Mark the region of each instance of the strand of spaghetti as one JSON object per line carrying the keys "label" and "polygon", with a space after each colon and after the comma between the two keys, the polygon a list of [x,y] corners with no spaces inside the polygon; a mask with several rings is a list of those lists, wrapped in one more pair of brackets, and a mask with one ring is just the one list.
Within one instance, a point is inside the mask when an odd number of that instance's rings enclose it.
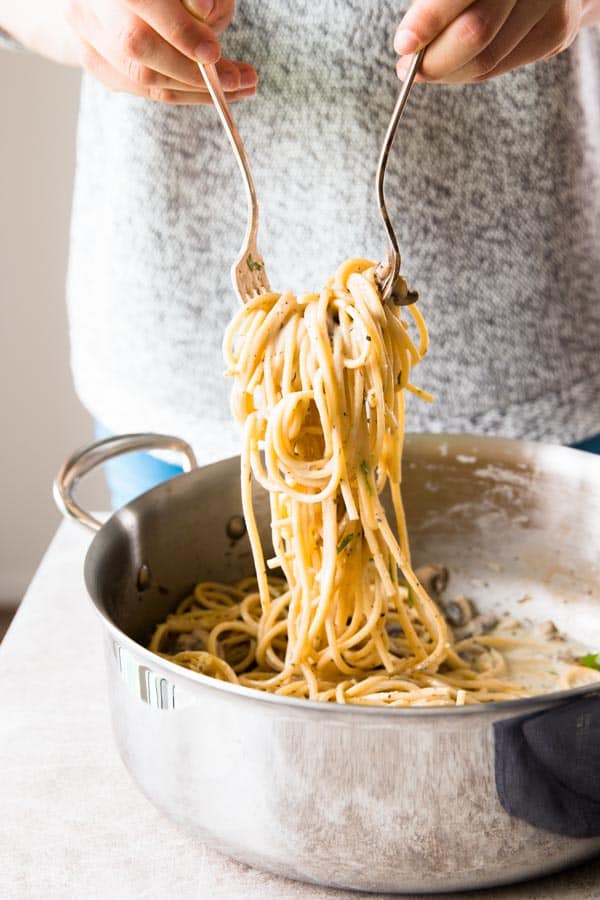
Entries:
{"label": "strand of spaghetti", "polygon": [[254,414],[250,414],[246,419],[244,433],[244,452],[241,458],[241,497],[246,527],[252,551],[257,582],[264,614],[269,612],[270,606],[270,595],[261,541],[254,511],[252,496],[252,472],[250,464],[250,457],[251,443],[254,438],[253,434]]}

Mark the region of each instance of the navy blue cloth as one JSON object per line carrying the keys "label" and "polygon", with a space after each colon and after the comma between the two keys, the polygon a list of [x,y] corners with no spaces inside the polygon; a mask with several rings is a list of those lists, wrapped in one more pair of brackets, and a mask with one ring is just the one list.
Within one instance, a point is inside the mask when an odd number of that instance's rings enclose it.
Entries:
{"label": "navy blue cloth", "polygon": [[600,434],[596,435],[597,436],[592,437],[573,445],[577,449],[585,450],[586,451],[597,454],[600,454]]}
{"label": "navy blue cloth", "polygon": [[498,798],[507,813],[532,825],[554,833],[577,838],[600,837],[600,693],[594,693],[543,712],[498,722],[494,725],[495,779]]}

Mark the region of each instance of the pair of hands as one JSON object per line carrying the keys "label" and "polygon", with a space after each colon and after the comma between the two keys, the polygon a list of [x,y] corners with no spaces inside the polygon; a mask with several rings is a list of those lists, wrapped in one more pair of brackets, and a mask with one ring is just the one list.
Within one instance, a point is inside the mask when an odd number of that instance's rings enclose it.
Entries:
{"label": "pair of hands", "polygon": [[[148,0],[69,0],[67,19],[77,39],[80,61],[84,68],[110,88],[168,103],[199,104],[211,102],[195,61],[215,62],[230,102],[254,95],[258,76],[250,63],[221,58],[219,37],[233,18],[235,0],[182,0]],[[396,32],[394,46],[400,58],[396,69],[402,79],[410,62],[405,56],[428,44],[418,80],[438,82],[479,82],[537,60],[550,58],[569,46],[582,26],[600,20],[599,0],[415,0]]]}

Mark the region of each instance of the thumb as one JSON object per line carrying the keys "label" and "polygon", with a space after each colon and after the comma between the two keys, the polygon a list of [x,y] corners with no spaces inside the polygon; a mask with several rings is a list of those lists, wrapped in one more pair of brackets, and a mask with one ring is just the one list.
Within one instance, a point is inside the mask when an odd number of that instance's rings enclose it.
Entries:
{"label": "thumb", "polygon": [[214,9],[215,5],[215,0],[182,0],[183,5],[190,14],[203,21],[207,21]]}
{"label": "thumb", "polygon": [[190,14],[210,26],[216,34],[222,33],[229,25],[233,17],[235,9],[235,0],[182,0],[183,5]]}

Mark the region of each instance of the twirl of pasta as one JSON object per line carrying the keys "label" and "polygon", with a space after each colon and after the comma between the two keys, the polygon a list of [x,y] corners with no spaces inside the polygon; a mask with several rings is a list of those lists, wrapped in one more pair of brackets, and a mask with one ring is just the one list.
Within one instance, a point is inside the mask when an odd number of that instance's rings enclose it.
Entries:
{"label": "twirl of pasta", "polygon": [[[341,266],[319,295],[265,294],[242,306],[226,332],[224,347],[228,375],[234,379],[231,408],[244,430],[241,471],[243,509],[254,558],[256,578],[231,586],[204,584],[156,631],[150,647],[193,669],[250,687],[313,700],[397,706],[468,703],[519,697],[526,691],[505,679],[506,665],[502,652],[474,638],[458,645],[437,604],[427,595],[411,567],[401,490],[401,463],[407,391],[431,399],[411,384],[412,371],[427,351],[427,330],[417,307],[383,303],[375,280],[374,263],[354,258]],[[253,478],[269,493],[275,557],[266,560],[251,503]],[[394,510],[394,528],[384,510],[380,495],[389,484]],[[269,577],[269,569],[283,572],[283,577]]]}

